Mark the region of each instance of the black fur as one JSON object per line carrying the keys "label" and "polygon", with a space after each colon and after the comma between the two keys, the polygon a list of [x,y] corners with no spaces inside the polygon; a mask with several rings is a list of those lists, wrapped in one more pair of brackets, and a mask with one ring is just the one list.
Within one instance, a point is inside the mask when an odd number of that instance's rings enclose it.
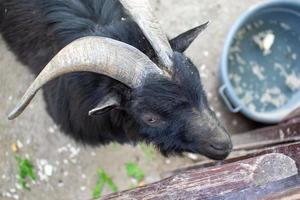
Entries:
{"label": "black fur", "polygon": [[[222,146],[221,151],[206,150],[214,146],[214,135],[215,129],[223,130],[215,116],[209,109],[205,94],[202,88],[198,71],[191,61],[179,52],[175,52],[173,59],[175,66],[175,73],[171,81],[160,77],[148,77],[143,86],[133,90],[115,80],[101,75],[90,73],[74,73],[63,76],[47,84],[44,88],[44,94],[47,104],[47,111],[64,132],[76,140],[85,144],[95,145],[104,144],[114,141],[122,143],[145,141],[149,143],[154,143],[164,154],[188,152],[201,153],[216,159],[221,159],[227,156],[231,149],[230,139],[226,137],[226,142],[219,142]],[[1,33],[12,51],[18,56],[19,60],[25,64],[37,75],[56,53],[71,41],[84,36],[102,36],[112,38],[129,44],[139,49],[156,63],[155,53],[137,25],[125,14],[121,5],[117,0],[3,0],[0,4],[1,16]],[[111,93],[118,94],[121,98],[121,104],[118,108],[99,116],[92,117],[88,115],[89,110],[93,109],[101,99]],[[158,123],[153,126],[146,123],[143,119],[148,113],[159,117]],[[203,113],[210,112],[210,119]],[[198,125],[195,121],[204,121]]]}

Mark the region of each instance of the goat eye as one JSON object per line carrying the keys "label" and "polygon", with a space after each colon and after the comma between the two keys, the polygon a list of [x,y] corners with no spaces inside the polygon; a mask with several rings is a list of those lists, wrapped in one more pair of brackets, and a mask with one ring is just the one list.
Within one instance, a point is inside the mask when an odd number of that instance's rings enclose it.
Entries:
{"label": "goat eye", "polygon": [[152,114],[147,113],[149,114],[145,114],[142,116],[142,120],[147,124],[151,126],[155,126],[159,124],[160,122],[161,121],[159,116]]}
{"label": "goat eye", "polygon": [[150,123],[155,123],[157,120],[154,118],[149,118],[148,121]]}

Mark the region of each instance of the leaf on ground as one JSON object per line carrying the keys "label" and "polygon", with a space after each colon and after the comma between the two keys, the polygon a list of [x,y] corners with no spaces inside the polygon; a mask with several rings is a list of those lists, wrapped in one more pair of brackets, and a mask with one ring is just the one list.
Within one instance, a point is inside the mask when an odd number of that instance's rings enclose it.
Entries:
{"label": "leaf on ground", "polygon": [[29,190],[30,192],[30,188],[27,183],[27,178],[31,179],[32,181],[36,180],[36,173],[35,173],[33,164],[27,159],[24,159],[18,156],[15,156],[15,158],[18,164],[19,169],[18,180],[23,189]]}
{"label": "leaf on ground", "polygon": [[131,163],[133,162],[129,163],[126,163],[126,168],[127,174],[128,176],[133,178],[137,180],[139,182],[141,182],[144,178],[144,173],[140,167],[135,163]]}
{"label": "leaf on ground", "polygon": [[112,191],[113,192],[117,192],[118,190],[117,186],[114,183],[112,179],[103,169],[99,169],[98,172],[98,180],[96,186],[93,191],[93,198],[97,198],[101,197],[103,189],[105,185],[106,184]]}

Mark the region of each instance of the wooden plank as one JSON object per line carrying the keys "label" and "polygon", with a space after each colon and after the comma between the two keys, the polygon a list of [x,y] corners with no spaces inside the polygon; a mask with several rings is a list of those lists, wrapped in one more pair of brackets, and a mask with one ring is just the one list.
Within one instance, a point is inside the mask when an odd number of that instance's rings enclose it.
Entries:
{"label": "wooden plank", "polygon": [[273,153],[231,163],[225,165],[186,171],[163,180],[140,188],[106,196],[102,199],[205,199],[215,197],[218,195],[224,195],[229,193],[236,192],[246,189],[252,186],[257,186],[284,179],[297,174],[298,170],[294,160],[289,157],[282,154]]}
{"label": "wooden plank", "polygon": [[265,198],[262,199],[265,200],[299,200],[300,198],[300,185],[299,187],[290,189],[285,191],[281,192],[278,193],[278,192]]}
{"label": "wooden plank", "polygon": [[299,187],[290,189],[282,192],[278,192],[268,196],[268,197],[262,199],[265,200],[299,200],[300,198],[300,185]]}
{"label": "wooden plank", "polygon": [[283,121],[288,121],[297,120],[297,118],[300,118],[300,107],[299,107],[286,117]]}
{"label": "wooden plank", "polygon": [[252,131],[240,134],[233,135],[232,138],[233,143],[234,147],[234,151],[259,149],[276,145],[285,143],[292,142],[300,141],[300,118],[297,118],[281,124],[276,126],[273,126]]}
{"label": "wooden plank", "polygon": [[293,196],[299,195],[300,189],[300,175],[295,175],[297,176],[289,177],[289,178],[273,182],[270,183],[262,186],[254,187],[249,188],[238,192],[226,194],[227,195],[220,195],[214,199],[221,199],[232,200],[243,199],[247,200],[260,199],[271,200],[280,199],[283,197],[285,197],[290,200],[293,198],[289,198]]}
{"label": "wooden plank", "polygon": [[222,161],[218,161],[216,162],[214,161],[210,162],[200,163],[190,167],[182,168],[184,169],[175,170],[165,175],[169,176],[180,173],[187,170],[198,169],[215,166],[218,166],[226,164],[235,162],[240,160],[247,159],[254,157],[259,156],[270,153],[281,153],[290,157],[295,160],[296,163],[298,167],[299,170],[300,168],[300,142],[294,142],[296,143],[284,144],[273,147],[268,147],[263,149],[257,150],[243,151],[241,156],[234,157],[230,159]]}

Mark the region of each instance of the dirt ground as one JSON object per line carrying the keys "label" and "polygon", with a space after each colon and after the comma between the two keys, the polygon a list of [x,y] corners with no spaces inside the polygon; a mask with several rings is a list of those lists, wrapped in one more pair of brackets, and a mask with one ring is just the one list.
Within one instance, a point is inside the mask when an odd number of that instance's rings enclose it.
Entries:
{"label": "dirt ground", "polygon": [[[158,152],[148,153],[149,149],[142,146],[133,147],[114,144],[104,147],[94,149],[78,145],[61,133],[44,110],[45,105],[40,91],[26,111],[16,121],[7,121],[6,114],[16,104],[34,77],[15,58],[7,49],[5,43],[0,39],[0,146],[0,199],[45,200],[76,200],[89,199],[97,181],[97,170],[102,167],[111,177],[120,190],[131,188],[133,183],[126,173],[125,162],[136,162],[145,173],[145,184],[161,179],[164,173],[179,168],[193,164],[192,160],[186,157],[178,157],[164,158]],[[198,38],[186,53],[199,68],[203,83],[208,93],[209,102],[232,134],[251,129],[256,125],[239,115],[234,115],[229,112],[219,98],[217,91],[220,86],[218,78],[218,68],[221,51],[225,37],[231,26],[240,14],[252,5],[262,1],[258,0],[239,1],[235,0],[180,0],[157,0],[152,3],[166,32],[171,38],[190,28],[210,20],[209,28]],[[38,177],[34,183],[30,182],[31,191],[21,190],[17,180],[18,166],[15,158],[15,154],[25,157],[29,157],[35,167]],[[12,144],[17,144],[19,150],[16,154],[11,149]],[[110,189],[106,186],[103,194],[110,193]],[[200,160],[206,158],[200,157]]]}

